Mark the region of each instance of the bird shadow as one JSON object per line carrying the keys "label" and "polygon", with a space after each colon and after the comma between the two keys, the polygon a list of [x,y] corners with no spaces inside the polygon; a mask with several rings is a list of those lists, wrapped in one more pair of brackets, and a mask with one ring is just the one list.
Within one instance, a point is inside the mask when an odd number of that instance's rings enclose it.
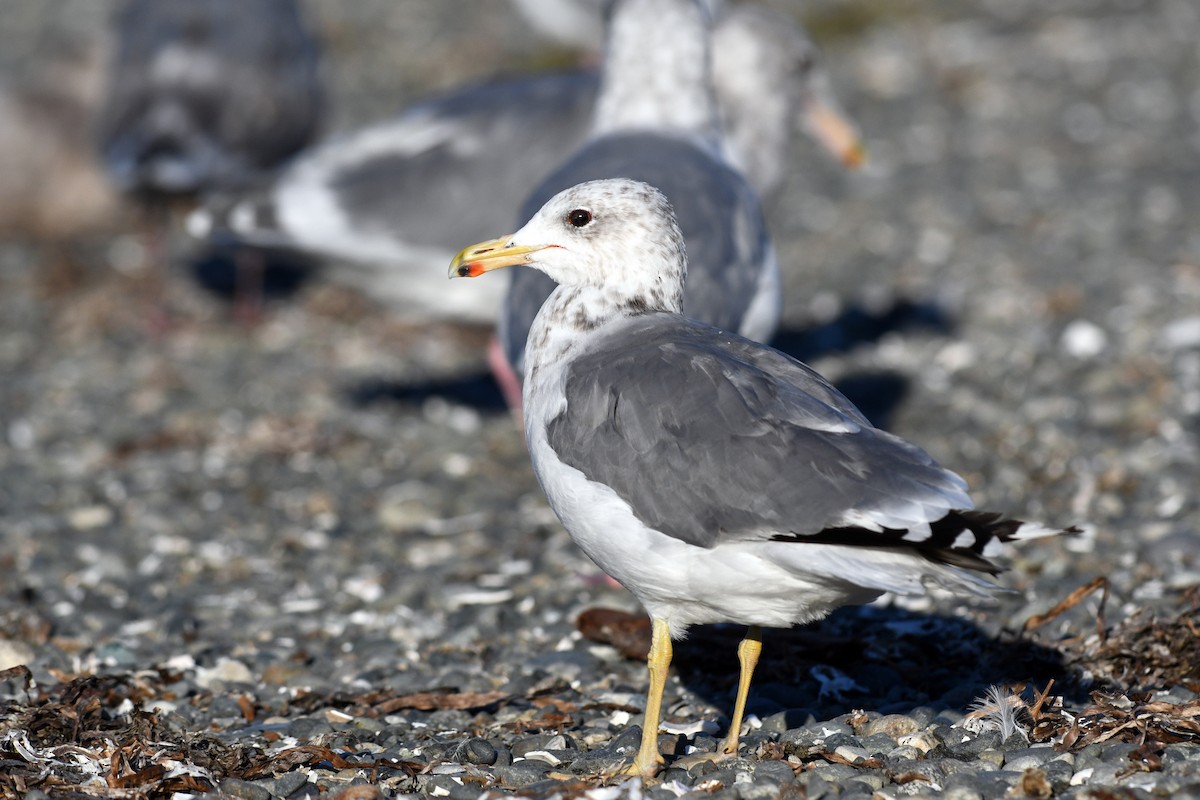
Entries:
{"label": "bird shadow", "polygon": [[[900,298],[889,307],[878,310],[869,310],[861,306],[851,306],[830,322],[806,328],[785,328],[780,330],[770,342],[773,347],[806,363],[822,357],[846,352],[860,345],[877,341],[890,332],[925,331],[939,335],[951,335],[955,326],[948,314],[936,303]],[[910,381],[906,376],[892,371],[881,370],[851,374],[843,377],[836,383],[837,387],[875,426],[886,429],[894,413],[906,397]]]}
{"label": "bird shadow", "polygon": [[253,290],[260,292],[262,300],[287,300],[300,292],[317,272],[317,263],[295,252],[278,249],[251,248],[232,244],[218,244],[206,248],[194,256],[188,264],[192,277],[202,289],[222,299],[232,301],[245,289],[245,277],[238,274],[247,261],[242,260],[239,268],[239,254],[252,253],[257,262],[256,267],[261,272],[260,285]]}
{"label": "bird shadow", "polygon": [[793,357],[805,362],[848,351],[860,345],[878,341],[889,333],[907,331],[923,331],[946,336],[953,334],[955,328],[954,321],[938,303],[898,298],[889,306],[879,309],[869,309],[861,305],[851,305],[834,319],[826,323],[803,328],[782,328],[771,340],[772,346]]}
{"label": "bird shadow", "polygon": [[[862,707],[883,713],[907,713],[918,707],[966,710],[992,686],[1025,683],[1038,690],[1054,679],[1057,693],[1079,701],[1087,695],[1081,681],[1071,674],[1060,651],[1008,631],[992,636],[970,621],[954,616],[913,612],[893,606],[852,606],[839,609],[823,620],[789,629],[764,630],[762,655],[750,691],[748,711],[762,717],[783,713],[789,728],[806,724],[810,715],[814,720],[829,719]],[[736,653],[746,628],[734,625],[712,625],[692,627],[687,638],[675,643],[673,665],[683,685],[708,704],[731,711],[739,666]],[[595,607],[582,613],[576,622],[585,639],[610,644],[629,659],[644,660],[650,647],[651,623],[645,615]]]}
{"label": "bird shadow", "polygon": [[[1013,634],[990,635],[970,621],[946,615],[916,613],[889,605],[841,608],[822,621],[797,628],[765,630],[762,654],[748,701],[748,711],[762,717],[784,712],[789,728],[805,724],[810,715],[817,720],[833,718],[859,707],[884,713],[906,713],[919,706],[965,711],[992,686],[1028,682],[1040,689],[1053,677],[1057,693],[1082,692],[1057,650]],[[718,708],[730,707],[738,669],[736,650],[745,629],[737,626],[704,626],[675,647],[675,662],[682,684]]]}
{"label": "bird shadow", "polygon": [[466,406],[481,412],[490,414],[507,412],[507,405],[499,387],[490,373],[482,372],[409,384],[381,378],[369,378],[350,385],[342,391],[346,401],[354,407],[361,408],[379,404],[392,403],[419,405],[430,399],[439,398],[454,404]]}

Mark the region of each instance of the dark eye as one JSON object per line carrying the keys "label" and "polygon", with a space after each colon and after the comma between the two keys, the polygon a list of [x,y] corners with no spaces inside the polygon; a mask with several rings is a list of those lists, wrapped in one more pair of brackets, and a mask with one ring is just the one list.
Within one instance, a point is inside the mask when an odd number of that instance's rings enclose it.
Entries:
{"label": "dark eye", "polygon": [[576,209],[568,212],[567,219],[572,226],[579,227],[584,227],[592,221],[593,217],[590,211],[582,209]]}

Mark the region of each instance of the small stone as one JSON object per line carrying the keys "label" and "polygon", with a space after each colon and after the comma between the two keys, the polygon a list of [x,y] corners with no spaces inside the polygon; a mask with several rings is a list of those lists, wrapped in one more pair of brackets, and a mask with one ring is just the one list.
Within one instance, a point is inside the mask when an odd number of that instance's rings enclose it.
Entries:
{"label": "small stone", "polygon": [[847,745],[836,747],[834,751],[836,755],[840,756],[853,764],[868,760],[872,756],[865,748]]}
{"label": "small stone", "polygon": [[491,743],[484,739],[477,737],[471,737],[457,746],[449,755],[449,759],[462,763],[490,766],[495,764],[497,760],[497,750]]}
{"label": "small stone", "polygon": [[434,510],[427,505],[423,498],[431,494],[426,485],[413,481],[391,487],[383,491],[376,512],[377,518],[382,527],[391,532],[402,532],[418,529],[437,516]]}
{"label": "small stone", "polygon": [[561,734],[553,733],[549,734],[540,734],[523,738],[514,743],[511,747],[512,754],[516,758],[526,757],[530,752],[541,751],[573,750],[577,749],[574,740]]}
{"label": "small stone", "polygon": [[889,764],[898,761],[906,761],[917,760],[923,757],[924,753],[917,748],[907,745],[899,745],[884,755]]}
{"label": "small stone", "polygon": [[946,793],[945,797],[956,796],[951,794],[952,790],[959,789],[969,792],[971,797],[990,798],[1004,797],[1010,788],[1020,780],[1021,774],[1005,771],[982,772],[967,769],[947,776],[943,785]]}
{"label": "small stone", "polygon": [[990,764],[997,768],[1003,765],[1005,761],[1005,756],[1002,751],[994,748],[987,748],[979,753],[977,757],[982,762]]}
{"label": "small stone", "polygon": [[821,764],[808,771],[808,774],[815,774],[832,784],[839,785],[858,776],[860,771],[851,766],[839,764]]}
{"label": "small stone", "polygon": [[912,747],[923,753],[928,753],[939,745],[939,741],[932,731],[924,730],[905,736],[900,737],[896,742],[902,746]]}
{"label": "small stone", "polygon": [[840,781],[828,781],[814,770],[808,770],[798,778],[804,789],[804,796],[809,800],[822,800],[826,798],[836,797],[838,793],[837,787]]}
{"label": "small stone", "polygon": [[1064,351],[1070,356],[1082,359],[1093,358],[1101,354],[1107,346],[1108,337],[1104,330],[1093,323],[1086,320],[1075,320],[1066,326],[1062,334],[1060,343]]}
{"label": "small stone", "polygon": [[895,741],[886,734],[881,733],[862,737],[860,743],[863,748],[874,755],[887,753],[894,749],[896,745]]}
{"label": "small stone", "polygon": [[1164,325],[1160,333],[1160,340],[1165,347],[1173,350],[1200,346],[1200,316],[1192,316],[1174,320]]}
{"label": "small stone", "polygon": [[869,722],[864,731],[864,736],[871,736],[877,734],[884,734],[888,736],[894,741],[898,741],[900,737],[914,734],[918,729],[918,725],[915,720],[907,716],[896,714],[889,714]]}
{"label": "small stone", "polygon": [[806,724],[810,724],[814,721],[810,713],[797,709],[790,709],[774,713],[764,718],[762,730],[769,732],[782,734],[791,729],[799,728]]}
{"label": "small stone", "polygon": [[885,782],[884,775],[874,771],[860,770],[855,776],[853,780],[867,787],[870,793],[882,788]]}
{"label": "small stone", "polygon": [[795,773],[790,765],[783,761],[770,760],[757,763],[754,768],[754,780],[773,784],[777,786],[792,783],[795,779]]}
{"label": "small stone", "polygon": [[334,729],[326,720],[315,717],[299,717],[290,722],[286,730],[287,735],[302,741],[306,741],[323,734],[332,733]]}
{"label": "small stone", "polygon": [[323,796],[327,800],[380,800],[383,796],[380,790],[377,786],[361,783],[357,783],[337,790]]}
{"label": "small stone", "polygon": [[423,792],[427,797],[447,798],[451,800],[475,800],[479,793],[477,784],[469,786],[449,775],[435,775],[428,778],[423,787]]}
{"label": "small stone", "polygon": [[764,783],[754,783],[742,784],[736,787],[733,791],[738,800],[776,800],[780,795],[780,787],[776,784],[762,782]]}
{"label": "small stone", "polygon": [[22,665],[28,665],[33,662],[36,656],[35,650],[26,643],[14,640],[0,638],[0,670],[5,670]]}
{"label": "small stone", "polygon": [[254,683],[254,676],[246,665],[238,660],[225,657],[220,657],[212,668],[203,668],[197,669],[196,682],[201,688],[211,689],[217,681],[225,684],[234,683]]}
{"label": "small stone", "polygon": [[919,759],[888,759],[887,767],[895,782],[900,783],[909,783],[915,781],[933,784],[940,784],[946,775],[946,771],[942,766],[942,760]]}
{"label": "small stone", "polygon": [[525,760],[515,762],[510,765],[495,767],[495,773],[500,779],[505,788],[522,788],[543,779],[551,769],[550,765],[540,761]]}
{"label": "small stone", "polygon": [[1051,748],[1029,748],[1006,751],[1004,765],[1007,770],[1022,771],[1032,768],[1039,768],[1057,755]]}
{"label": "small stone", "polygon": [[640,745],[641,727],[636,724],[625,729],[606,746],[582,754],[571,763],[570,771],[577,774],[591,774],[610,773],[632,761]]}
{"label": "small stone", "polygon": [[964,760],[972,760],[978,758],[983,751],[991,749],[998,749],[1001,743],[1000,734],[995,731],[986,731],[974,736],[961,729],[956,729],[955,733],[948,738],[944,743],[947,753],[952,757]]}
{"label": "small stone", "polygon": [[79,531],[87,531],[106,526],[111,523],[114,517],[112,509],[105,505],[93,505],[75,509],[69,512],[67,519],[70,526]]}
{"label": "small stone", "polygon": [[297,771],[286,773],[275,779],[271,788],[271,793],[276,796],[282,798],[286,798],[295,792],[302,786],[308,783],[308,776],[302,772]]}
{"label": "small stone", "polygon": [[219,785],[222,793],[241,800],[270,800],[271,793],[266,786],[233,778],[224,778]]}
{"label": "small stone", "polygon": [[379,733],[385,729],[386,725],[379,720],[369,717],[357,717],[353,719],[352,724],[354,728],[370,733],[375,734]]}
{"label": "small stone", "polygon": [[941,796],[944,800],[984,800],[984,796],[979,792],[969,787],[963,786],[946,787]]}

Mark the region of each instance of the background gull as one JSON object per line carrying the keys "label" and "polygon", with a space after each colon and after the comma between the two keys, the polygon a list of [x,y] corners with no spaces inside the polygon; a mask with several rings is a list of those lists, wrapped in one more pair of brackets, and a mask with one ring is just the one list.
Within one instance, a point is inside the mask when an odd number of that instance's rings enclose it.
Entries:
{"label": "background gull", "polygon": [[[710,37],[706,14],[697,3],[680,0],[626,0],[615,4],[590,141],[537,188],[525,202],[519,218],[527,219],[555,193],[586,180],[620,177],[638,179],[655,185],[673,201],[693,263],[683,302],[689,314],[708,323],[764,342],[772,336],[780,320],[782,297],[779,271],[757,193],[726,155],[709,70]],[[491,361],[511,406],[516,407],[519,395],[517,376],[523,374],[523,356],[530,325],[555,282],[534,269],[514,272],[498,324],[499,356]]]}
{"label": "background gull", "polygon": [[539,33],[560,45],[585,51],[597,51],[603,44],[603,18],[608,0],[511,0],[512,4],[521,14],[529,25]]}
{"label": "background gull", "polygon": [[[253,243],[290,247],[347,263],[330,276],[411,318],[436,317],[494,324],[504,289],[496,285],[473,287],[447,299],[440,280],[441,268],[464,238],[481,238],[513,223],[513,212],[546,177],[586,141],[599,88],[599,75],[589,70],[512,78],[473,85],[420,102],[399,116],[332,139],[295,160],[274,183],[249,197],[228,197],[193,217],[193,233],[203,237],[219,231]],[[786,17],[740,6],[728,8],[716,22],[716,35],[723,45],[713,56],[719,103],[731,144],[749,151],[732,155],[761,193],[774,191],[787,171],[788,147],[797,126],[809,131],[839,162],[855,166],[862,152],[856,131],[840,112],[808,36]]]}
{"label": "background gull", "polygon": [[671,642],[696,624],[732,622],[751,626],[738,651],[741,671],[732,723],[721,751],[736,754],[746,695],[761,647],[761,626],[788,626],[820,619],[840,605],[870,601],[883,593],[922,594],[929,584],[982,594],[1005,541],[1055,534],[1048,529],[973,510],[965,482],[911,443],[873,427],[857,408],[814,370],[774,349],[682,316],[688,266],[682,232],[663,193],[639,181],[609,180],[584,183],[553,196],[519,232],[464,249],[451,265],[450,276],[476,276],[500,267],[526,264],[559,283],[530,329],[524,390],[525,431],[534,469],[552,508],[584,552],[637,597],[653,619],[649,690],[642,744],[631,771],[649,778],[663,761],[656,746],[662,694],[671,658]]}
{"label": "background gull", "polygon": [[129,0],[115,19],[117,50],[112,64],[109,91],[97,130],[98,146],[106,170],[116,188],[133,196],[153,214],[151,252],[160,266],[164,263],[165,202],[219,189],[236,189],[251,184],[308,143],[317,128],[321,103],[317,47],[292,0],[189,0],[185,2]]}
{"label": "background gull", "polygon": [[[808,35],[786,16],[754,3],[733,4],[716,0],[701,0],[714,20],[713,77],[730,156],[764,198],[777,192],[783,177],[793,124],[798,124],[846,166],[858,167],[865,156],[858,135],[842,113],[830,88],[827,74],[819,67],[818,54]],[[595,51],[602,46],[603,17],[608,0],[511,0],[532,28],[557,43],[586,51]]]}
{"label": "background gull", "polygon": [[99,145],[106,168],[118,188],[134,194],[184,194],[248,184],[307,144],[317,127],[320,104],[317,49],[292,0],[191,0],[185,3],[164,3],[153,0],[130,0],[116,17],[117,47],[108,97],[99,128]]}

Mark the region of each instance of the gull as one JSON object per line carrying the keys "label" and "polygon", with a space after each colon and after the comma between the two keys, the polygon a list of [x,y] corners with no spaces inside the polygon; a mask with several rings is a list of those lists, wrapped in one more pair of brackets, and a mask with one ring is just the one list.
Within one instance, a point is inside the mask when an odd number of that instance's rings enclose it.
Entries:
{"label": "gull", "polygon": [[[506,291],[503,285],[473,286],[447,299],[441,279],[442,268],[464,238],[480,238],[514,223],[514,212],[532,191],[588,141],[601,80],[595,71],[583,70],[514,77],[469,85],[420,101],[399,115],[335,137],[299,155],[271,183],[252,192],[221,197],[189,217],[189,231],[196,237],[229,236],[253,244],[289,248],[338,262],[325,276],[364,293],[393,313],[414,320],[440,319],[494,326]],[[730,163],[744,170],[761,196],[773,195],[788,172],[794,130],[803,129],[838,161],[852,168],[861,163],[864,151],[858,131],[839,108],[827,75],[807,34],[788,18],[737,5],[721,12],[714,25],[713,71],[722,124],[728,135]]]}
{"label": "gull", "polygon": [[735,754],[750,681],[761,650],[761,627],[784,627],[817,620],[843,604],[869,602],[884,593],[923,594],[930,586],[984,595],[1006,542],[1065,533],[973,509],[965,481],[910,442],[872,426],[859,410],[816,371],[777,350],[682,315],[687,258],[683,234],[665,194],[640,181],[613,179],[583,183],[554,195],[518,232],[465,248],[451,263],[450,277],[475,277],[502,267],[521,265],[543,272],[559,284],[538,314],[529,333],[523,390],[526,440],[537,479],[569,535],[597,565],[636,596],[652,619],[648,693],[641,745],[629,772],[651,778],[663,761],[657,746],[663,692],[671,658],[671,642],[696,624],[737,623],[750,628],[738,649],[740,674],[731,725],[720,752]]}

